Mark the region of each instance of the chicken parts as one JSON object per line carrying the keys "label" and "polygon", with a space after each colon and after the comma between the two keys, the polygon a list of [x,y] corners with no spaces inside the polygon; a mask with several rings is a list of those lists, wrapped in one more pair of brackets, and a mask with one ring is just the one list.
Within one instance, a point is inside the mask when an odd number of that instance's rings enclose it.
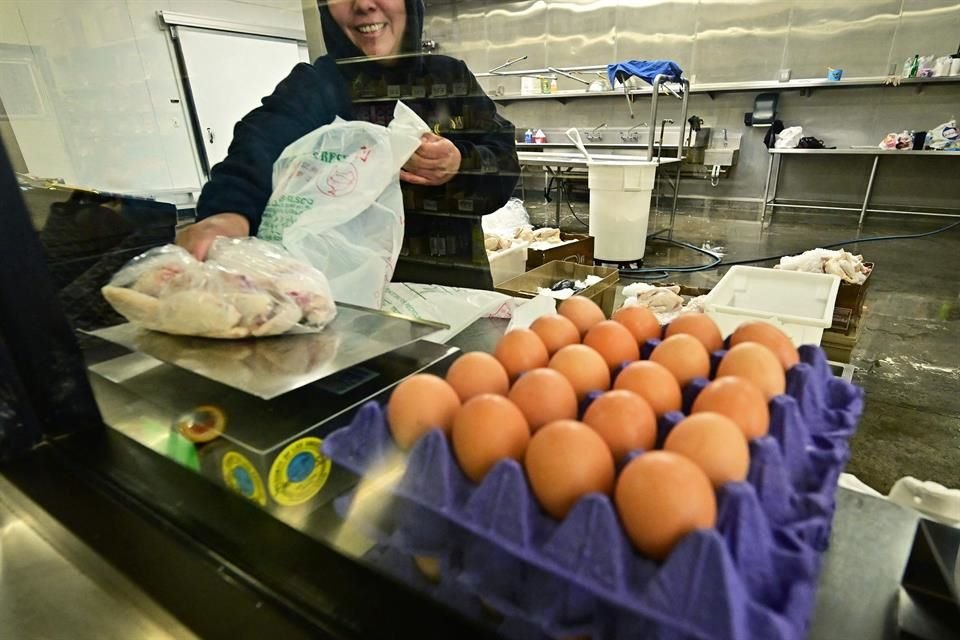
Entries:
{"label": "chicken parts", "polygon": [[274,245],[254,238],[233,239],[218,238],[211,248],[206,262],[199,262],[181,247],[170,245],[149,251],[133,260],[120,270],[102,291],[108,302],[129,321],[145,328],[173,334],[230,339],[278,335],[295,329],[320,330],[334,319],[337,311],[326,278],[316,269],[293,258]]}

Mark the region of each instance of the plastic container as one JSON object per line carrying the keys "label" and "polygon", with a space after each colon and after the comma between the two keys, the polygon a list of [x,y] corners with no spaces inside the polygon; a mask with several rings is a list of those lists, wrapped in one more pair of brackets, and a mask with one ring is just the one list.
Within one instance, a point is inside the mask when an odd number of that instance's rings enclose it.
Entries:
{"label": "plastic container", "polygon": [[635,262],[644,257],[651,197],[657,166],[655,162],[605,162],[598,161],[588,163],[588,183],[590,194],[589,234],[595,238],[594,259],[610,262]]}
{"label": "plastic container", "polygon": [[[837,480],[849,455],[848,439],[854,432],[863,407],[862,390],[833,376],[821,349],[807,346],[800,348],[801,362],[788,372],[786,393],[770,400],[771,432],[751,442],[751,465],[746,482],[727,484],[719,490],[717,527],[690,533],[660,565],[642,556],[628,543],[609,497],[598,494],[586,495],[560,523],[546,516],[536,503],[519,464],[510,459],[499,462],[478,486],[470,482],[461,471],[442,432],[436,430],[423,437],[410,452],[403,477],[388,489],[394,498],[365,518],[350,510],[351,495],[336,505],[342,514],[349,512],[379,543],[366,558],[468,616],[483,619],[483,608],[496,610],[503,621],[497,630],[508,638],[590,637],[596,640],[617,640],[638,637],[713,640],[798,640],[805,637],[813,608],[821,553],[829,541]],[[324,442],[325,455],[355,474],[376,476],[380,462],[397,454],[380,406],[370,402],[348,426],[329,435]],[[415,555],[440,559],[441,582],[431,586],[412,569]],[[708,381],[697,378],[684,389],[684,406],[687,410]],[[674,411],[660,419],[660,442],[685,415]],[[643,352],[648,353],[658,341],[648,341]]]}
{"label": "plastic container", "polygon": [[819,344],[824,330],[832,325],[835,302],[841,279],[834,275],[797,272],[737,265],[731,268],[707,296],[704,305],[705,311],[717,324],[723,336],[728,336],[741,324],[749,321],[762,320],[776,325],[789,336],[795,345]]}
{"label": "plastic container", "polygon": [[523,245],[516,245],[504,250],[488,254],[488,258],[493,282],[495,286],[521,275],[526,272],[527,254],[527,247],[524,243]]}

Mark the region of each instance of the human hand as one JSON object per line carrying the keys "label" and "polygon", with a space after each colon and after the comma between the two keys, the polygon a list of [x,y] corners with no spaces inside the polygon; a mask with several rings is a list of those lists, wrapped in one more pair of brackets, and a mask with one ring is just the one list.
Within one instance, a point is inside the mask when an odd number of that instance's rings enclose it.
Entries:
{"label": "human hand", "polygon": [[234,237],[247,237],[250,232],[250,225],[246,217],[236,213],[221,213],[209,217],[186,227],[176,235],[176,243],[187,250],[199,260],[204,261],[212,242],[219,236]]}
{"label": "human hand", "polygon": [[415,153],[406,163],[400,173],[400,179],[412,184],[432,186],[442,185],[453,179],[459,170],[462,158],[459,150],[450,140],[429,132],[422,137],[421,145]]}

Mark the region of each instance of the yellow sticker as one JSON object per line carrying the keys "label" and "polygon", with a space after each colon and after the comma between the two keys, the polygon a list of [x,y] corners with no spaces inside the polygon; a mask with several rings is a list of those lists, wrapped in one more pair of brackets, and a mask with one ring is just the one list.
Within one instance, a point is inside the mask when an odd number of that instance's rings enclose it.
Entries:
{"label": "yellow sticker", "polygon": [[277,457],[271,466],[268,478],[269,493],[277,503],[286,506],[299,505],[313,498],[323,487],[330,473],[332,462],[321,453],[322,439],[313,437],[299,439],[286,447]]}
{"label": "yellow sticker", "polygon": [[262,506],[267,506],[267,497],[263,482],[259,473],[250,461],[240,453],[232,451],[226,454],[222,460],[221,466],[223,479],[227,487],[246,498]]}

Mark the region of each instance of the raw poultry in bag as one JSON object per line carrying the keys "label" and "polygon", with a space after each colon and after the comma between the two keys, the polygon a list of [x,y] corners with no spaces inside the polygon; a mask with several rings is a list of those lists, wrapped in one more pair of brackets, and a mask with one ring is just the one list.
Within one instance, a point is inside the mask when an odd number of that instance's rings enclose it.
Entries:
{"label": "raw poultry in bag", "polygon": [[232,339],[269,336],[292,332],[318,332],[335,318],[336,308],[325,276],[318,270],[292,257],[280,248],[255,238],[232,239],[220,237],[214,241],[205,263],[198,261],[183,248],[169,245],[148,251],[125,265],[101,291],[116,311],[138,326],[171,334]]}

